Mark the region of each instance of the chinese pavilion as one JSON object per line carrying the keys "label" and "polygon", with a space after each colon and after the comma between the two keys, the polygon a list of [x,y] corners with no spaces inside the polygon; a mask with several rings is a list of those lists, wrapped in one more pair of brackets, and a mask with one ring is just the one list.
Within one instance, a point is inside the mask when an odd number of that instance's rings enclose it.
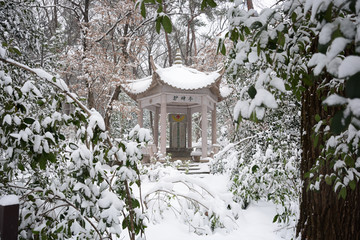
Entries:
{"label": "chinese pavilion", "polygon": [[[224,72],[224,68],[214,72],[208,73],[204,73],[182,65],[182,59],[178,50],[173,67],[161,68],[155,64],[152,57],[150,61],[153,72],[152,76],[136,80],[130,80],[120,86],[133,100],[137,101],[140,111],[138,118],[138,123],[142,128],[143,122],[143,109],[147,109],[153,112],[154,116],[153,136],[154,144],[163,156],[170,152],[174,157],[190,157],[190,153],[193,149],[192,142],[192,114],[199,111],[201,115],[202,142],[200,147],[201,151],[201,158],[204,159],[208,156],[209,145],[208,147],[208,113],[211,113],[211,144],[213,145],[217,143],[216,110],[217,103],[221,101],[229,95],[231,91],[229,87],[222,83],[222,76]],[[167,149],[167,118],[170,126],[169,146]]]}

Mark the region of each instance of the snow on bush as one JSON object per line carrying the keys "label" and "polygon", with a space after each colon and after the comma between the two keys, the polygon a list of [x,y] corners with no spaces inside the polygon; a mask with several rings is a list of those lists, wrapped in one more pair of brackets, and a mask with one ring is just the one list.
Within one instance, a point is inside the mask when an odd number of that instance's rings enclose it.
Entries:
{"label": "snow on bush", "polygon": [[[195,178],[182,174],[170,167],[165,168],[160,165],[156,165],[156,171],[152,170],[147,172],[148,179],[158,179],[153,185],[153,188],[144,193],[144,202],[147,209],[150,221],[156,223],[160,222],[165,211],[170,211],[182,222],[189,226],[189,230],[201,235],[204,234],[209,235],[218,228],[224,228],[228,232],[237,228],[233,212],[231,211],[232,199],[225,198],[212,191],[210,186]],[[159,176],[159,171],[167,172],[160,177]],[[155,177],[151,176],[155,173]]]}
{"label": "snow on bush", "polygon": [[[7,58],[2,58],[0,74],[0,100],[3,104],[0,107],[0,195],[14,194],[19,196],[20,212],[19,238],[24,239],[33,238],[80,239],[120,238],[125,228],[132,239],[143,234],[145,214],[140,210],[140,201],[133,196],[131,184],[140,185],[138,163],[142,156],[140,149],[150,139],[148,131],[137,127],[133,130],[128,138],[113,140],[107,133],[103,118],[97,111],[87,109],[74,94],[68,92],[64,82],[39,69],[34,69]],[[67,100],[77,108],[69,115],[63,113],[61,107]],[[0,48],[3,53],[8,50]]]}

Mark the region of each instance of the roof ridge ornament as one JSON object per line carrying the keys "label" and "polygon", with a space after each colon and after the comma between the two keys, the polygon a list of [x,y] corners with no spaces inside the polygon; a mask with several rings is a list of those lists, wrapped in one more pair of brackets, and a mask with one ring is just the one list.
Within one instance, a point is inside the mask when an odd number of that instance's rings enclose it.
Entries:
{"label": "roof ridge ornament", "polygon": [[182,65],[183,64],[181,55],[180,48],[178,48],[176,54],[174,64],[178,65]]}

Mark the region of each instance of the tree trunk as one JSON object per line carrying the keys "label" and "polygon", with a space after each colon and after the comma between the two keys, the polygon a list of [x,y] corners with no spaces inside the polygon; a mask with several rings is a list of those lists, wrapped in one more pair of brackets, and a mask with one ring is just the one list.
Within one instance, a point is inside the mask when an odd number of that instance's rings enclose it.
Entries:
{"label": "tree trunk", "polygon": [[[324,180],[321,182],[319,191],[312,190],[308,190],[309,182],[309,178],[304,177],[316,163],[319,158],[325,159],[321,152],[321,147],[324,143],[322,134],[319,136],[319,140],[316,148],[314,145],[313,128],[316,123],[315,117],[318,113],[322,119],[329,120],[335,113],[338,109],[332,108],[325,111],[322,105],[322,99],[328,95],[329,89],[319,88],[320,80],[315,78],[312,86],[304,86],[306,90],[304,90],[302,95],[301,124],[301,134],[302,158],[300,166],[302,179],[304,183],[302,189],[302,195],[300,201],[300,217],[297,227],[297,235],[304,239],[312,240],[317,239],[336,240],[341,239],[343,240],[360,239],[360,188],[359,183],[354,191],[349,190],[345,200],[341,198],[334,191],[333,186],[327,185]],[[333,169],[328,162],[325,162],[319,171],[319,175],[324,175],[333,173]],[[314,39],[312,49],[314,53],[317,48],[317,39]],[[331,76],[325,76],[326,80],[331,81]]]}
{"label": "tree trunk", "polygon": [[119,84],[115,89],[109,102],[105,112],[105,120],[104,118],[106,128],[110,133],[110,122],[111,114],[113,109],[112,106],[114,101],[118,100],[119,96],[121,92],[121,89]]}
{"label": "tree trunk", "polygon": [[53,22],[52,20],[54,35],[56,32],[56,30],[58,26],[58,21],[57,10],[58,0],[54,0],[53,17]]}
{"label": "tree trunk", "polygon": [[168,50],[169,66],[172,66],[172,50],[170,42],[168,36],[168,35],[165,31],[165,37]]}
{"label": "tree trunk", "polygon": [[[172,48],[169,40],[168,33],[165,31],[164,30],[165,38],[168,50],[169,66],[172,66],[173,62],[172,53]],[[164,14],[167,14],[167,11],[166,4],[163,5],[163,10]]]}
{"label": "tree trunk", "polygon": [[247,0],[247,6],[248,10],[253,9],[254,9],[252,0]]}
{"label": "tree trunk", "polygon": [[[334,192],[333,187],[328,185],[323,180],[319,191],[306,190],[309,184],[309,179],[303,177],[304,184],[302,190],[302,194],[300,208],[300,217],[297,228],[297,235],[301,234],[301,239],[324,239],[328,240],[349,239],[360,239],[360,188],[359,183],[354,191],[349,190],[345,200],[341,198],[339,199],[338,194]],[[303,93],[302,106],[302,132],[307,132],[302,137],[301,142],[302,146],[301,177],[313,167],[321,153],[319,148],[314,148],[313,140],[311,136],[312,128],[315,124],[315,115],[318,114],[323,118],[325,114],[321,107],[321,98],[318,96],[316,84]],[[331,173],[333,169],[327,164],[324,165],[319,173],[323,175]]]}

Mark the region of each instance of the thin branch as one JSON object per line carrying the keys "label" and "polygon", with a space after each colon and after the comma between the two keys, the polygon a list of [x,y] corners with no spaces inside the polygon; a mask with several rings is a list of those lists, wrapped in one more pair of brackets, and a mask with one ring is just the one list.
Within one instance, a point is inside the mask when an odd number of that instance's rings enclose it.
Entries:
{"label": "thin branch", "polygon": [[96,40],[94,41],[97,42],[97,43],[101,41],[112,31],[113,31],[118,24],[127,17],[131,15],[133,12],[134,11],[130,10],[129,11],[125,13],[125,15],[121,17],[120,15],[118,19],[115,23],[114,23],[112,27],[110,27],[106,33],[101,37]]}
{"label": "thin branch", "polygon": [[[8,58],[7,59],[0,57],[0,61],[4,62],[23,69],[32,73],[44,79],[49,83],[59,89],[70,98],[75,102],[79,105],[78,106],[90,116],[91,115],[91,111],[76,98],[75,96],[65,89],[65,87],[67,87],[64,81],[60,79],[60,80],[53,81],[53,80],[48,78],[48,77],[41,76],[36,70],[18,62]],[[51,77],[56,79],[55,77],[51,76]]]}

